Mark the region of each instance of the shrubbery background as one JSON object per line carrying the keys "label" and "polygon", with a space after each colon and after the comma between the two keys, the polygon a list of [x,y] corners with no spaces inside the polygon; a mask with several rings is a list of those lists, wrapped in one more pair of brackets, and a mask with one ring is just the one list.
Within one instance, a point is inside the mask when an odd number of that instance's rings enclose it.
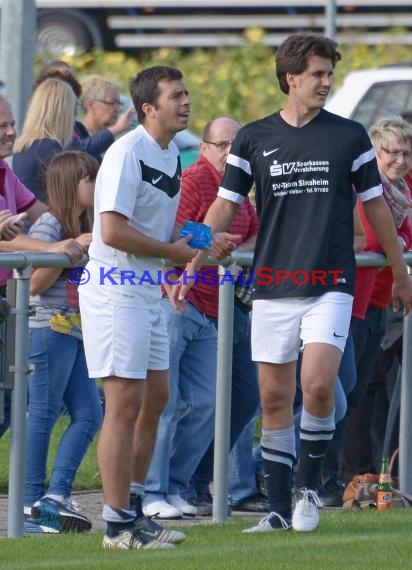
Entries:
{"label": "shrubbery background", "polygon": [[[151,65],[162,64],[176,66],[182,70],[190,94],[192,105],[192,114],[189,127],[199,134],[207,121],[218,116],[231,116],[243,124],[261,117],[272,112],[282,106],[284,98],[278,87],[274,69],[274,50],[261,43],[262,33],[257,29],[250,29],[245,34],[248,41],[245,46],[236,48],[222,48],[185,51],[174,49],[163,49],[139,52],[135,57],[121,52],[102,52],[97,50],[91,53],[81,54],[67,60],[75,69],[79,77],[96,73],[104,75],[120,83],[124,93],[128,93],[129,79],[142,69]],[[403,61],[412,61],[411,47],[402,44],[402,33],[399,31],[399,43],[374,46],[344,45],[339,46],[342,57],[335,70],[335,87],[339,86],[345,75],[351,71],[367,68],[371,68]],[[42,64],[38,61],[37,68]]]}

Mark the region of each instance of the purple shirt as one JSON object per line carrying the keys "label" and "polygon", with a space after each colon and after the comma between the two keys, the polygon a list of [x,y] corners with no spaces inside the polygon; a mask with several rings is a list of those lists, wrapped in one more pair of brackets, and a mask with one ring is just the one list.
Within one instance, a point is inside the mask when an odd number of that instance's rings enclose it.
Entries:
{"label": "purple shirt", "polygon": [[[27,189],[20,181],[5,161],[0,159],[0,211],[7,209],[13,214],[19,213],[27,210],[36,203],[37,199],[34,194]],[[7,268],[0,268],[0,285],[5,285],[8,279],[12,278],[12,270]]]}

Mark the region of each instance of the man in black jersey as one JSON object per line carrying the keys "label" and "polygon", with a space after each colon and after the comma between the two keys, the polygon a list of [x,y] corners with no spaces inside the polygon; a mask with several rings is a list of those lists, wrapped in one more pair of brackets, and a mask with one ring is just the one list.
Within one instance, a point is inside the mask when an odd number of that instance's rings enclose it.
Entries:
{"label": "man in black jersey", "polygon": [[[240,130],[232,146],[218,196],[204,220],[217,232],[226,229],[254,182],[256,189],[256,202],[260,225],[254,256],[254,293],[252,327],[252,356],[258,363],[263,422],[261,439],[270,507],[270,512],[258,525],[243,532],[262,532],[278,530],[314,531],[318,525],[320,502],[316,493],[321,465],[334,431],[334,385],[350,322],[355,266],[353,247],[353,187],[363,203],[366,216],[383,246],[393,270],[395,281],[393,294],[396,305],[403,303],[405,314],[411,309],[412,289],[390,212],[383,197],[374,151],[365,130],[360,124],[329,113],[323,109],[330,87],[333,70],[340,57],[333,40],[312,34],[294,34],[278,48],[276,55],[276,71],[281,90],[288,95],[286,106],[279,112],[247,125]],[[303,408],[300,431],[300,455],[296,475],[296,504],[292,517],[292,468],[295,461],[295,445],[292,412],[295,384],[296,359],[301,344],[303,348],[301,379],[303,395]],[[186,268],[191,271],[205,260],[199,255]],[[183,300],[191,283],[187,279],[187,285],[182,285],[179,296]]]}

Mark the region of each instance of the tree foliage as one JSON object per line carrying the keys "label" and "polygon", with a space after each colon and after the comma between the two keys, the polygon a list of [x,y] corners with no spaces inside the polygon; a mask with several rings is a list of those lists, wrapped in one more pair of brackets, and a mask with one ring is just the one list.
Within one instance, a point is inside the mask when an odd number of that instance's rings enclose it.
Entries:
{"label": "tree foliage", "polygon": [[[231,116],[243,124],[269,114],[282,106],[285,99],[278,86],[274,66],[274,50],[263,44],[261,30],[253,28],[244,33],[247,42],[244,46],[235,48],[219,47],[212,49],[197,49],[189,51],[162,48],[157,50],[141,51],[134,55],[117,52],[104,52],[97,50],[90,53],[80,54],[66,61],[73,66],[79,77],[92,74],[102,74],[120,83],[123,92],[128,93],[128,85],[131,78],[144,67],[160,64],[175,66],[181,69],[191,96],[192,112],[190,128],[199,134],[207,121],[218,116]],[[402,32],[399,31],[399,42],[374,46],[358,45],[339,45],[343,60],[337,65],[335,72],[335,82],[338,87],[345,75],[351,71],[368,68],[410,60],[410,46],[402,43]]]}

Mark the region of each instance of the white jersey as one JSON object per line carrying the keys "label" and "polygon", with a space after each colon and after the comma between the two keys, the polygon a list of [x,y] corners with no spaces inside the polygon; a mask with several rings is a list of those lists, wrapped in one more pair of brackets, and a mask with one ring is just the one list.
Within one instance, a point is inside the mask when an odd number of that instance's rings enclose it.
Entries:
{"label": "white jersey", "polygon": [[96,180],[93,240],[89,250],[90,263],[86,266],[90,274],[90,281],[86,286],[82,285],[81,289],[92,287],[97,293],[96,288],[109,287],[115,292],[116,298],[126,298],[135,297],[136,305],[149,306],[161,299],[160,278],[164,260],[156,257],[139,256],[124,252],[104,244],[102,239],[100,214],[107,212],[116,212],[126,217],[132,227],[147,236],[163,242],[169,242],[173,231],[179,198],[181,171],[179,155],[176,145],[172,142],[166,150],[162,149],[142,125],[117,140],[106,152]]}

